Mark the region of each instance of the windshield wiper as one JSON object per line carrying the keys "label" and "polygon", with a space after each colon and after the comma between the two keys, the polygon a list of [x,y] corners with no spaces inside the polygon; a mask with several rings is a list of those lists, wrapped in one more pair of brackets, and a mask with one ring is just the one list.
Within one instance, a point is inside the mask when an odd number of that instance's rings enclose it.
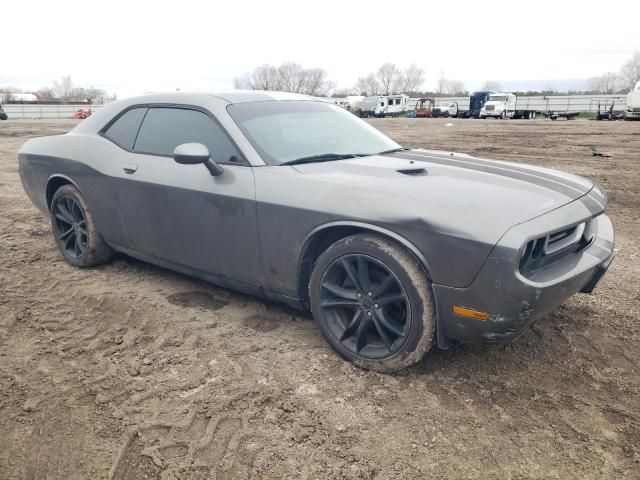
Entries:
{"label": "windshield wiper", "polygon": [[291,165],[311,163],[330,161],[354,158],[362,155],[356,154],[348,154],[326,153],[327,154],[322,154],[303,157],[283,162],[279,165]]}
{"label": "windshield wiper", "polygon": [[401,147],[397,148],[391,149],[376,153],[375,155],[380,155],[398,152],[401,151],[409,150],[409,148],[406,148]]}
{"label": "windshield wiper", "polygon": [[380,155],[402,151],[410,149],[401,147],[375,153],[349,153],[345,154],[329,153],[322,154],[302,157],[280,163],[280,165],[291,165],[322,162],[339,160],[376,155]]}

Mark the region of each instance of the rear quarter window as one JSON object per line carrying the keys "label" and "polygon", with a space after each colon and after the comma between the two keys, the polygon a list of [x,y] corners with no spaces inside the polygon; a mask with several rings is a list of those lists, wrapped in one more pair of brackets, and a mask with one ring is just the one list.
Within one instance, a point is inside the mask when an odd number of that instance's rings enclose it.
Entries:
{"label": "rear quarter window", "polygon": [[104,136],[121,147],[128,150],[132,150],[141,123],[148,108],[134,108],[127,111],[119,117],[116,120],[104,133]]}

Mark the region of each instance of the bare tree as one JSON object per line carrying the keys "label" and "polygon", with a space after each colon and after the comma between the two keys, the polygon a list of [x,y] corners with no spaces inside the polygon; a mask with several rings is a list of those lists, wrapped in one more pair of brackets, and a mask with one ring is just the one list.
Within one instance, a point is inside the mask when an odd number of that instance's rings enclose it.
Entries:
{"label": "bare tree", "polygon": [[259,90],[276,90],[280,88],[278,71],[276,67],[266,64],[255,67],[251,75],[252,81],[252,88]]}
{"label": "bare tree", "polygon": [[450,80],[449,85],[449,93],[452,95],[465,95],[468,93],[466,90],[463,82],[458,80]]}
{"label": "bare tree", "polygon": [[620,83],[620,78],[616,73],[612,72],[605,72],[604,74],[597,76],[591,78],[589,82],[590,90],[597,93],[606,94],[612,94],[617,90]]}
{"label": "bare tree", "polygon": [[379,82],[380,87],[380,91],[385,95],[391,94],[397,86],[399,78],[401,73],[395,64],[388,62],[380,67],[377,72],[377,78]]}
{"label": "bare tree", "polygon": [[304,69],[299,73],[300,77],[299,86],[300,84],[299,93],[315,96],[327,95],[330,90],[334,88],[335,83],[327,79],[327,72],[320,68],[313,68],[309,69]]}
{"label": "bare tree", "polygon": [[624,88],[633,89],[635,85],[640,79],[640,51],[636,51],[633,55],[631,59],[626,62],[621,69],[620,76],[621,79],[624,84]]}
{"label": "bare tree", "polygon": [[366,76],[358,78],[358,79],[354,87],[356,91],[365,95],[376,95],[380,93],[381,89],[380,84],[377,77],[375,73],[371,73]]}
{"label": "bare tree", "polygon": [[460,95],[465,94],[465,90],[464,85],[461,81],[447,79],[444,74],[442,71],[438,80],[436,92],[442,95]]}
{"label": "bare tree", "polygon": [[400,81],[397,89],[399,93],[402,93],[419,91],[425,82],[425,71],[417,66],[416,64],[412,64],[403,71],[399,78]]}
{"label": "bare tree", "polygon": [[327,79],[327,72],[319,68],[304,69],[301,65],[294,62],[286,62],[278,67],[266,64],[257,66],[253,70],[233,79],[234,88],[261,90],[278,90],[317,96],[326,94],[333,88],[334,84]]}
{"label": "bare tree", "polygon": [[7,87],[0,89],[0,103],[7,103],[15,99],[14,94],[18,93],[18,89],[13,87]]}
{"label": "bare tree", "polygon": [[253,89],[252,85],[251,74],[247,72],[247,73],[233,79],[233,89]]}
{"label": "bare tree", "polygon": [[302,86],[306,81],[307,72],[305,72],[300,64],[293,62],[285,62],[277,68],[279,83],[278,89],[284,91],[298,93],[300,93]]}
{"label": "bare tree", "polygon": [[74,91],[74,87],[73,82],[70,75],[66,75],[61,77],[59,81],[54,80],[53,85],[53,92],[55,96],[63,100],[69,98],[73,95]]}
{"label": "bare tree", "polygon": [[34,93],[35,94],[40,102],[52,102],[54,98],[53,90],[49,87],[44,87]]}
{"label": "bare tree", "polygon": [[332,97],[341,98],[342,98],[353,95],[358,95],[362,92],[361,91],[354,87],[343,87],[345,88],[334,89],[331,95]]}
{"label": "bare tree", "polygon": [[502,84],[498,81],[492,80],[486,80],[483,85],[482,89],[484,90],[498,92],[502,90],[503,88]]}
{"label": "bare tree", "polygon": [[80,89],[82,93],[82,96],[86,98],[89,103],[102,103],[109,98],[108,97],[106,90],[96,88],[92,86],[85,89]]}

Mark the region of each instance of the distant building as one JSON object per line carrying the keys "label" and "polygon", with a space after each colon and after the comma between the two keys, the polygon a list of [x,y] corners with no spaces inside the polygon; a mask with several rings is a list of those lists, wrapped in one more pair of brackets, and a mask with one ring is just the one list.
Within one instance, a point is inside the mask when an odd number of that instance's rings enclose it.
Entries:
{"label": "distant building", "polygon": [[31,93],[11,93],[9,102],[30,103],[34,103],[38,102],[38,98],[35,94]]}

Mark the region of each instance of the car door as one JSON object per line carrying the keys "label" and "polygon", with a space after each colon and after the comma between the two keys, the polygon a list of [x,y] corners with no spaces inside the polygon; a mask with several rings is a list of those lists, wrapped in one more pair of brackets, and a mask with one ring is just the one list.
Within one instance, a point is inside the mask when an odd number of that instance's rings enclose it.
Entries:
{"label": "car door", "polygon": [[[126,179],[119,189],[119,199],[131,245],[137,251],[179,265],[255,285],[259,284],[259,252],[256,217],[255,188],[252,168],[245,162],[234,143],[216,120],[208,113],[194,108],[150,106],[142,122],[129,161],[122,166]],[[213,159],[224,167],[224,172],[214,178],[203,165],[180,165],[172,159],[173,149],[178,145],[197,141],[207,146]]]}

